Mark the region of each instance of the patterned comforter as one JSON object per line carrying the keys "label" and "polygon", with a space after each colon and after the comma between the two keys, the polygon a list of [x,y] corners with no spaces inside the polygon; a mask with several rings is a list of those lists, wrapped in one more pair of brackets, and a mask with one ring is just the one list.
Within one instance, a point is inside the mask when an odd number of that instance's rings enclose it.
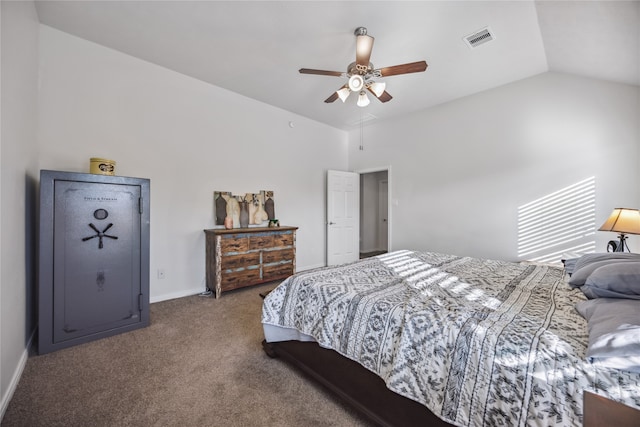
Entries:
{"label": "patterned comforter", "polygon": [[586,322],[574,309],[575,303],[585,299],[580,292],[566,285],[561,267],[513,263],[433,253],[399,251],[341,266],[300,273],[289,278],[270,293],[264,301],[262,320],[264,324],[292,328],[312,336],[323,347],[330,348],[359,363],[382,378],[391,390],[423,404],[445,421],[462,426],[582,425],[583,390],[588,390],[640,408],[640,374],[604,368],[586,361],[585,354],[588,340]]}

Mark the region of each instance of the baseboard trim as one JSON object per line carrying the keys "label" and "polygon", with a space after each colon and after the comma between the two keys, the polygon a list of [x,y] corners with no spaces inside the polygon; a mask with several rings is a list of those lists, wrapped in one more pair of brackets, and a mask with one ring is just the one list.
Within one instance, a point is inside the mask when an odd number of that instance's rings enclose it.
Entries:
{"label": "baseboard trim", "polygon": [[36,334],[36,330],[34,329],[20,358],[17,366],[6,393],[2,396],[0,416],[0,421],[2,420],[18,385],[23,372],[27,362],[29,355],[29,351],[33,343]]}
{"label": "baseboard trim", "polygon": [[358,251],[361,253],[366,253],[379,251],[381,249],[375,248],[362,248]]}
{"label": "baseboard trim", "polygon": [[172,293],[164,294],[152,297],[150,297],[150,303],[162,302],[163,301],[180,298],[200,294],[206,290],[202,288],[198,288],[196,289],[190,289]]}
{"label": "baseboard trim", "polygon": [[[150,303],[155,303],[184,297],[196,295],[202,293],[206,289],[198,288],[196,289],[192,289],[171,293],[150,297]],[[315,265],[307,266],[297,268],[296,271],[299,272],[310,270],[326,266],[326,264],[319,264]]]}
{"label": "baseboard trim", "polygon": [[319,264],[307,266],[296,268],[296,272],[301,272],[318,268],[324,267],[327,265],[323,263],[324,264]]}

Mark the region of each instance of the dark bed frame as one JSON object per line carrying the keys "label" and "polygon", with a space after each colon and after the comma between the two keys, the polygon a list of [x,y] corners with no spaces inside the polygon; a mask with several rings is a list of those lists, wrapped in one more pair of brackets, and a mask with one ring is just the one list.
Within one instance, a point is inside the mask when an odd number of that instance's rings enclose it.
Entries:
{"label": "dark bed frame", "polygon": [[452,426],[435,415],[424,406],[414,401],[389,390],[382,379],[359,364],[345,357],[334,351],[320,347],[316,342],[285,341],[269,343],[265,340],[261,343],[267,355],[273,358],[279,357],[300,370],[324,386],[376,425],[388,427],[429,426]]}
{"label": "dark bed frame", "polygon": [[[288,341],[268,343],[264,340],[261,344],[269,357],[283,359],[320,383],[376,425],[387,427],[432,426],[452,426],[435,415],[424,406],[389,390],[382,379],[357,363],[332,350],[322,348],[315,342]],[[614,425],[618,427],[640,427],[640,411],[589,392],[584,391],[584,427],[606,427]]]}

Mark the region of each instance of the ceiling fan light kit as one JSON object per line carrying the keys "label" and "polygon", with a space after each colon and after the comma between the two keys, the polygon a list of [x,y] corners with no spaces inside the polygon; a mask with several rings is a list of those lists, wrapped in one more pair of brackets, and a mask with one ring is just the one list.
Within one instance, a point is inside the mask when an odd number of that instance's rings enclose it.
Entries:
{"label": "ceiling fan light kit", "polygon": [[386,83],[384,82],[373,82],[367,87],[379,98],[385,90],[386,88]]}
{"label": "ceiling fan light kit", "polygon": [[427,65],[426,61],[421,61],[388,67],[376,69],[370,61],[374,41],[374,37],[367,35],[366,27],[358,27],[354,32],[356,39],[356,61],[348,65],[346,73],[302,68],[298,71],[302,74],[312,74],[348,78],[348,82],[326,99],[324,103],[332,103],[338,98],[344,103],[351,92],[359,93],[357,105],[361,107],[367,106],[370,102],[365,89],[371,93],[380,101],[384,103],[389,101],[393,98],[386,90],[386,83],[373,80],[379,78],[426,71]]}
{"label": "ceiling fan light kit", "polygon": [[364,84],[364,79],[361,75],[357,74],[353,74],[349,79],[348,85],[350,90],[354,92],[358,92],[359,91],[363,88]]}
{"label": "ceiling fan light kit", "polygon": [[357,105],[360,107],[364,107],[368,105],[369,105],[370,101],[364,91],[361,91],[358,98]]}
{"label": "ceiling fan light kit", "polygon": [[343,87],[336,92],[341,101],[344,103],[348,97],[351,91],[349,87]]}

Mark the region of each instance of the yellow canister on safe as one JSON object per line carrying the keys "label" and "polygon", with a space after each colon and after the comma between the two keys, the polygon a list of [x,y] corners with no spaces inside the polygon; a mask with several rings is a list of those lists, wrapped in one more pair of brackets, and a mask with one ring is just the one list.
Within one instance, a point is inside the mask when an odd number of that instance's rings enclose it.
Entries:
{"label": "yellow canister on safe", "polygon": [[100,158],[90,158],[90,174],[111,175],[115,175],[115,169],[116,161],[112,160]]}

